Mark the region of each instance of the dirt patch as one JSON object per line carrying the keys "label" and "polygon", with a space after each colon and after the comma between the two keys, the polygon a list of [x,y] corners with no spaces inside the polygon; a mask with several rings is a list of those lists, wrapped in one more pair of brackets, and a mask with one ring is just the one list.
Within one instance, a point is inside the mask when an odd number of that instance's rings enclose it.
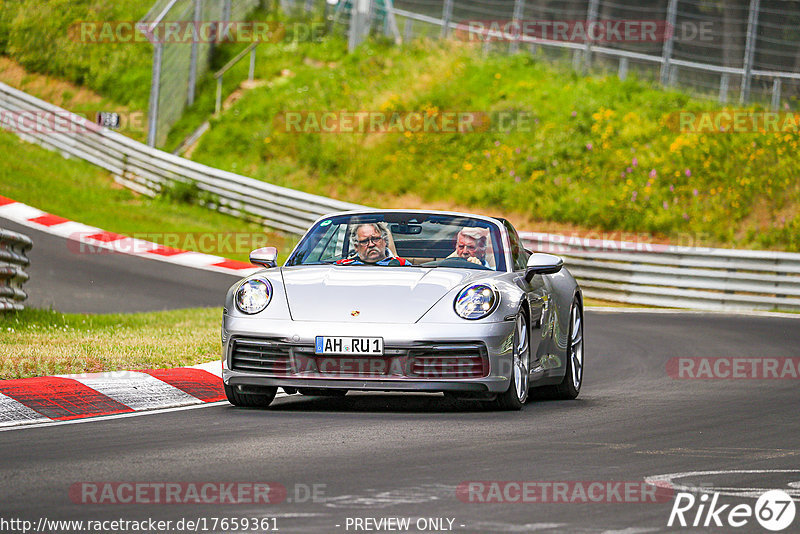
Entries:
{"label": "dirt patch", "polygon": [[22,66],[9,58],[0,56],[0,80],[10,86],[28,93],[61,107],[75,111],[84,111],[88,109],[99,109],[106,99],[89,89],[49,76],[27,72]]}

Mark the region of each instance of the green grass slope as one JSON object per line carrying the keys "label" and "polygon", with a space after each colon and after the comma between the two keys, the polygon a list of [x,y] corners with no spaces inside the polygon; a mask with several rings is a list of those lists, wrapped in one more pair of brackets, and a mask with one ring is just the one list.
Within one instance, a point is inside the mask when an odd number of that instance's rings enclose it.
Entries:
{"label": "green grass slope", "polygon": [[[332,39],[321,43],[265,44],[259,48],[256,76],[267,83],[249,90],[227,111],[215,119],[191,157],[207,164],[290,187],[372,205],[400,207],[407,204],[468,206],[529,221],[546,221],[608,231],[649,232],[683,242],[743,247],[800,250],[800,162],[797,133],[681,133],[670,127],[665,117],[679,110],[719,110],[719,105],[633,79],[622,81],[611,75],[581,76],[526,54],[482,56],[480,50],[465,43],[421,41],[400,47],[373,42],[348,55],[343,41]],[[522,112],[533,118],[533,126],[509,131],[463,134],[413,133],[288,133],[275,118],[290,111],[438,111]],[[207,95],[199,100],[209,107],[212,98]],[[198,121],[197,109],[186,121]],[[185,121],[178,129],[190,130]]]}

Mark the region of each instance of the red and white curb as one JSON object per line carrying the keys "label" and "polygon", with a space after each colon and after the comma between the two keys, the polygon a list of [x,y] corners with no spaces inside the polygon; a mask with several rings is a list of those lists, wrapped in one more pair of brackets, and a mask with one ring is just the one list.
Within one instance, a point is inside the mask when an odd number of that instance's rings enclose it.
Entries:
{"label": "red and white curb", "polygon": [[2,196],[0,196],[0,217],[34,229],[65,238],[76,243],[77,254],[82,244],[91,249],[101,249],[170,263],[200,269],[238,275],[244,277],[261,269],[248,263],[228,259],[218,256],[172,248],[144,240],[132,238],[66,219]]}
{"label": "red and white curb", "polygon": [[[197,406],[226,400],[221,379],[221,362],[217,361],[186,368],[110,372],[0,380],[0,431],[44,423],[65,422],[102,416],[122,416],[138,412]],[[217,256],[171,248],[147,241],[128,237],[66,219],[13,200],[0,195],[0,217],[10,220],[22,225],[92,247],[210,271],[246,276],[260,269],[250,264]]]}
{"label": "red and white curb", "polygon": [[185,368],[112,372],[27,378],[0,381],[0,428],[113,415],[194,405],[226,400],[221,379],[221,361]]}

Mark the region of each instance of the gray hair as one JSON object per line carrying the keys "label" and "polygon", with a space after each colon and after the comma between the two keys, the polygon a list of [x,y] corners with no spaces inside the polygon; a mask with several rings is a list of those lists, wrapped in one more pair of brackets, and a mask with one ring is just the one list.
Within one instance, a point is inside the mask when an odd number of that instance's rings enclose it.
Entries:
{"label": "gray hair", "polygon": [[459,231],[458,235],[462,235],[476,240],[479,243],[481,247],[486,247],[488,243],[489,230],[485,228],[475,227],[465,227]]}
{"label": "gray hair", "polygon": [[350,233],[350,241],[351,247],[355,250],[357,243],[357,233],[360,228],[366,226],[370,226],[380,233],[384,241],[387,245],[387,251],[389,242],[388,237],[388,227],[386,223],[380,222],[376,222],[372,223],[364,223],[358,224],[354,227]]}

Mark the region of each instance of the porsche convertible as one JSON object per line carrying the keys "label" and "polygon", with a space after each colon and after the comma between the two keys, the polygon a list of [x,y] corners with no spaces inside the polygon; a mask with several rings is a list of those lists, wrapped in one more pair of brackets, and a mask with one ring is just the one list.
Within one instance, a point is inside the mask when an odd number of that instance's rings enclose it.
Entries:
{"label": "porsche convertible", "polygon": [[423,392],[479,401],[498,409],[519,411],[530,397],[577,398],[584,378],[583,293],[558,256],[527,251],[511,223],[502,218],[446,212],[406,210],[375,210],[331,214],[316,221],[279,268],[274,246],[251,251],[250,262],[265,267],[231,286],[225,298],[222,328],[224,390],[229,401],[236,406],[265,407],[272,402],[279,387],[289,394],[341,396],[350,391]]}

